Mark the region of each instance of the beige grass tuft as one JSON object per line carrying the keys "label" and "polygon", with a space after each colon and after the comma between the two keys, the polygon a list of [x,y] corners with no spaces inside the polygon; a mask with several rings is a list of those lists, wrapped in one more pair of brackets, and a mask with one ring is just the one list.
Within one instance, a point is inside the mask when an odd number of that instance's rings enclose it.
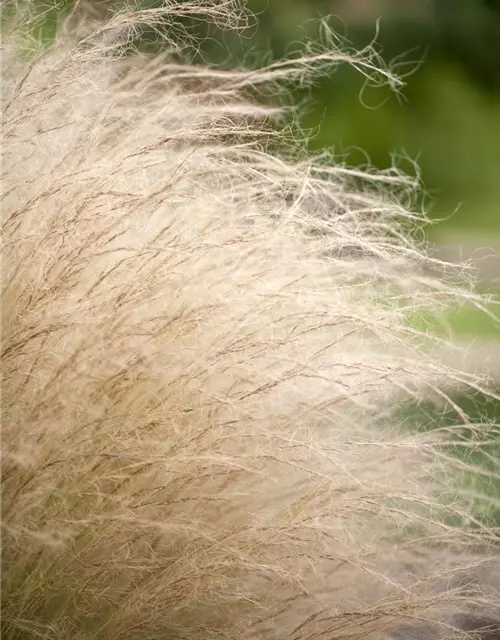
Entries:
{"label": "beige grass tuft", "polygon": [[[425,269],[436,266],[408,234],[409,223],[418,218],[402,205],[413,186],[397,173],[366,174],[318,159],[293,163],[273,125],[278,112],[244,97],[292,77],[307,80],[316,72],[350,58],[334,48],[253,71],[228,71],[179,63],[168,57],[119,56],[127,42],[144,25],[164,25],[180,13],[193,12],[232,26],[237,19],[235,3],[167,3],[163,9],[125,13],[93,26],[63,27],[53,47],[28,54],[19,28],[5,34],[3,56],[3,352],[2,517],[3,534],[2,639],[127,640],[382,638],[415,620],[443,619],[443,612],[494,598],[486,591],[436,590],[434,577],[454,574],[457,554],[468,553],[470,544],[490,544],[495,533],[478,526],[472,533],[447,524],[446,511],[457,513],[459,503],[444,508],[442,494],[451,474],[428,436],[415,436],[380,416],[406,393],[420,396],[449,384],[479,385],[477,380],[443,367],[430,356],[425,342],[405,325],[406,312],[472,296],[444,279],[430,279]],[[358,56],[349,60],[369,77],[392,79],[369,58]],[[425,577],[407,567],[425,558]]]}

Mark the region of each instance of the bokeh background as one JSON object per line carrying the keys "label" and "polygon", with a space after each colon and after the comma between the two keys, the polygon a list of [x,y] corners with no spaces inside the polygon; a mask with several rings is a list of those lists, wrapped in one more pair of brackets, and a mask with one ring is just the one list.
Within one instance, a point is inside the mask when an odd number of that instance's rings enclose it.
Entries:
{"label": "bokeh background", "polygon": [[[319,81],[314,89],[307,92],[308,106],[301,115],[303,125],[314,130],[311,146],[315,148],[332,148],[353,164],[370,162],[381,169],[392,165],[394,153],[418,162],[428,197],[426,205],[432,216],[445,220],[431,230],[434,239],[441,244],[462,244],[471,250],[488,246],[495,252],[500,248],[500,0],[249,0],[248,5],[258,15],[259,25],[252,37],[243,42],[243,49],[270,53],[274,57],[280,57],[301,46],[307,37],[314,39],[318,33],[317,18],[329,16],[327,24],[359,50],[376,38],[376,47],[385,62],[403,75],[406,85],[398,95],[388,88],[366,88],[359,73],[346,67]],[[500,259],[497,254],[484,269],[487,280],[500,276]],[[296,100],[304,100],[304,92],[296,91]],[[411,172],[411,164],[402,162],[402,167]]]}
{"label": "bokeh background", "polygon": [[[372,43],[386,64],[404,77],[405,86],[396,93],[388,87],[367,86],[362,75],[346,64],[318,80],[312,88],[291,87],[286,101],[300,105],[298,112],[301,126],[310,133],[309,145],[313,151],[328,149],[351,165],[372,165],[384,170],[396,162],[403,171],[414,173],[416,161],[424,189],[421,203],[438,224],[430,226],[427,232],[437,254],[446,259],[471,258],[478,270],[478,288],[491,296],[490,317],[472,306],[446,312],[446,329],[453,339],[468,345],[467,367],[484,370],[491,375],[493,392],[500,396],[500,255],[500,0],[248,0],[247,5],[257,18],[247,31],[237,36],[215,30],[205,31],[201,22],[193,25],[203,37],[198,56],[213,64],[255,66],[301,50],[307,41],[319,42],[326,35],[320,19],[357,51]],[[475,421],[487,419],[500,424],[500,400],[479,394],[469,395],[458,394],[453,399]],[[47,42],[52,39],[57,22],[73,2],[62,0],[49,12],[43,0],[38,3],[43,16],[32,35]],[[412,423],[421,429],[458,421],[452,407],[438,414],[430,407],[412,407]],[[491,506],[482,515],[500,527],[500,478],[471,479],[491,500]],[[485,454],[479,450],[467,452],[474,463],[497,469],[500,452],[500,443],[491,445]],[[123,1],[93,0],[86,2],[98,11],[114,11]],[[143,6],[159,6],[160,0],[140,0]]]}

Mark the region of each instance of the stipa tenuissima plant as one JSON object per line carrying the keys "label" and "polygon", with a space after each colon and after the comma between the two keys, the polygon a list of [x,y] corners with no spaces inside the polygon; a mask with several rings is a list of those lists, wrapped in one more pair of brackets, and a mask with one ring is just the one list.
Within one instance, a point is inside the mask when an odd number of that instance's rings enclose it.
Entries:
{"label": "stipa tenuissima plant", "polygon": [[[494,533],[480,528],[462,532],[444,512],[460,516],[460,502],[450,501],[449,471],[429,436],[415,436],[380,416],[405,394],[419,395],[446,382],[475,385],[476,381],[441,367],[404,321],[406,311],[465,296],[456,287],[425,276],[429,261],[405,230],[412,216],[400,203],[409,185],[396,174],[373,176],[317,161],[291,162],[271,122],[276,112],[244,98],[260,87],[293,77],[305,80],[316,70],[346,58],[335,49],[250,72],[190,66],[164,56],[151,59],[121,54],[141,25],[158,26],[190,11],[231,23],[237,10],[228,3],[169,3],[160,10],[119,14],[105,23],[64,30],[50,49],[27,55],[21,29],[5,30],[3,66],[3,228],[2,639],[134,640],[216,638],[383,638],[416,620],[441,620],[443,634],[453,635],[452,610],[492,599],[487,590],[443,590],[432,579],[452,575],[457,558],[471,543],[489,543]],[[351,61],[367,74],[378,73],[369,58],[353,57]],[[266,151],[270,139],[278,152]]]}

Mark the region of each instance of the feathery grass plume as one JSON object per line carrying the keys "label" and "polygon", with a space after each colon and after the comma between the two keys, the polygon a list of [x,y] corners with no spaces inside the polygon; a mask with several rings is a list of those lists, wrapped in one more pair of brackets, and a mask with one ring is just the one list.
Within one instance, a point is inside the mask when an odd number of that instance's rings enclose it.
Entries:
{"label": "feathery grass plume", "polygon": [[[450,462],[440,455],[431,434],[410,434],[381,416],[402,397],[453,384],[479,385],[473,377],[443,367],[429,354],[428,339],[407,327],[407,313],[473,296],[453,283],[428,277],[426,267],[439,267],[409,235],[408,226],[419,218],[402,206],[413,185],[396,173],[369,174],[317,159],[292,161],[285,132],[273,126],[277,111],[247,98],[260,87],[310,76],[349,57],[334,48],[251,71],[198,67],[163,56],[122,55],[143,26],[165,25],[187,11],[231,24],[236,14],[233,2],[170,3],[158,10],[121,12],[96,26],[63,27],[50,48],[27,53],[24,26],[5,33],[3,54],[2,523],[3,536],[2,639],[126,640],[238,638],[383,638],[414,620],[441,621],[443,634],[453,628],[452,612],[494,601],[487,584],[462,592],[452,580],[460,553],[477,566],[469,547],[491,545],[496,533],[480,524],[469,530],[455,525],[462,515],[460,498],[450,486]],[[392,78],[368,57],[354,56],[349,61],[372,78]],[[450,576],[450,590],[436,587],[436,577]]]}

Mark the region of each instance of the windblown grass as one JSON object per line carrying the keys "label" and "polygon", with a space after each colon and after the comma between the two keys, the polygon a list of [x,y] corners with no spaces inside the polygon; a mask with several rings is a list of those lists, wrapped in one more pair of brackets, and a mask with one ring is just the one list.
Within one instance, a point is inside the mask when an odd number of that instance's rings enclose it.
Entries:
{"label": "windblown grass", "polygon": [[[247,97],[291,79],[309,82],[316,71],[350,59],[333,48],[250,72],[189,66],[169,57],[123,56],[143,27],[154,28],[189,10],[232,25],[234,3],[168,3],[160,10],[122,13],[94,26],[71,17],[50,49],[30,52],[15,27],[4,39],[3,100],[2,510],[3,544],[3,639],[134,640],[216,638],[383,638],[407,621],[440,618],[454,610],[495,601],[486,584],[467,591],[435,589],[433,578],[455,572],[457,554],[494,544],[496,532],[489,527],[456,527],[445,522],[447,512],[459,513],[461,501],[443,501],[453,464],[437,449],[433,433],[408,434],[380,416],[405,396],[419,397],[450,384],[480,388],[477,378],[444,368],[419,343],[419,334],[404,321],[409,311],[430,309],[439,301],[473,295],[450,281],[426,277],[426,267],[440,268],[406,232],[416,216],[404,207],[413,185],[395,172],[373,175],[316,159],[293,162],[284,132],[274,126],[280,114]],[[353,57],[349,61],[374,79],[393,79],[368,57]],[[427,556],[426,575],[410,575],[402,566]]]}

